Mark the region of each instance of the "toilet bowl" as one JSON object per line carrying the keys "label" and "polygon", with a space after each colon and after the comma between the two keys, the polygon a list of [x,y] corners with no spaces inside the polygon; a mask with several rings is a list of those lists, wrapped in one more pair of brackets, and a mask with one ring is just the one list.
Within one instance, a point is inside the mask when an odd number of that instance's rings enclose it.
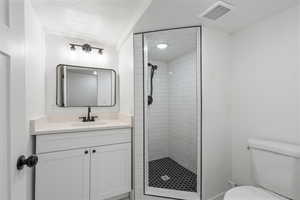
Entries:
{"label": "toilet bowl", "polygon": [[255,182],[258,187],[250,186],[242,186],[231,189],[225,195],[224,200],[300,200],[300,161],[300,145],[257,139],[250,139],[248,142],[248,149],[250,150],[252,161],[252,168]]}
{"label": "toilet bowl", "polygon": [[252,186],[239,186],[241,187],[237,187],[230,190],[225,194],[224,200],[289,200],[274,193],[268,191],[261,188],[256,187]]}

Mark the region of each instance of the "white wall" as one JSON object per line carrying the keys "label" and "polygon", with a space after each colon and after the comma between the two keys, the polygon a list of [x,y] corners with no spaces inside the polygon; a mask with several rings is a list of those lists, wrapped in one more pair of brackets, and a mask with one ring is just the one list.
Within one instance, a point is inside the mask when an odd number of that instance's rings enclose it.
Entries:
{"label": "white wall", "polygon": [[27,105],[26,109],[28,119],[32,119],[40,117],[45,114],[45,34],[40,23],[38,18],[35,12],[31,6],[30,1],[26,1],[25,16],[25,22],[26,52],[26,87]]}
{"label": "white wall", "polygon": [[202,115],[203,119],[202,138],[202,148],[203,186],[203,195],[205,200],[214,197],[214,196],[227,190],[228,186],[227,181],[231,179],[231,135],[229,127],[229,107],[230,67],[230,39],[228,35],[220,31],[203,27],[202,32],[202,88],[203,108]]}
{"label": "white wall", "polygon": [[168,96],[168,141],[169,157],[170,157],[181,165],[195,173],[197,172],[197,134],[197,112],[196,106],[197,102],[196,73],[196,52],[192,52],[175,59],[168,63],[168,86],[167,90]]}
{"label": "white wall", "polygon": [[[169,130],[168,117],[169,110],[168,105],[169,93],[168,89],[169,85],[168,83],[169,79],[168,66],[165,62],[157,61],[150,60],[150,64],[151,63],[158,66],[158,68],[155,72],[153,80],[153,104],[148,107],[148,113],[149,119],[148,117],[149,126],[148,124],[149,129],[148,138],[148,157],[149,161],[167,157],[170,157],[168,149],[169,137],[169,133],[168,135]],[[148,94],[150,94],[150,69],[149,67],[148,76],[148,81],[149,85]]]}
{"label": "white wall", "polygon": [[231,99],[232,105],[231,125],[232,139],[232,167],[233,179],[239,184],[252,184],[253,180],[250,167],[251,163],[249,151],[247,151],[247,140],[250,138],[260,138],[284,141],[300,144],[300,76],[299,72],[300,68],[299,56],[300,40],[300,22],[299,7],[295,7],[275,16],[264,20],[232,36],[233,52],[232,56],[233,60],[232,71],[232,95]]}
{"label": "white wall", "polygon": [[[112,47],[103,45],[96,42],[87,41],[80,39],[65,37],[51,34],[47,34],[46,37],[46,99],[46,111],[48,115],[57,115],[55,114],[64,115],[78,115],[86,112],[86,108],[60,108],[56,106],[56,68],[58,64],[65,64],[83,66],[116,69],[114,70],[118,71],[118,55],[116,49]],[[80,44],[88,43],[93,46],[100,47],[104,48],[104,52],[103,56],[99,55],[97,51],[93,51],[89,53],[84,53],[81,49],[77,48],[76,51],[71,51],[70,48],[69,43],[73,43]],[[118,78],[117,80],[117,105],[113,107],[101,108],[93,108],[93,112],[103,112],[119,111],[119,95]]]}
{"label": "white wall", "polygon": [[133,89],[134,91],[133,76],[133,65],[134,67],[133,60],[133,34],[131,33],[127,40],[124,43],[120,48],[118,53],[119,53],[119,65],[120,87],[120,112],[126,114],[133,115],[134,109],[134,94]]}

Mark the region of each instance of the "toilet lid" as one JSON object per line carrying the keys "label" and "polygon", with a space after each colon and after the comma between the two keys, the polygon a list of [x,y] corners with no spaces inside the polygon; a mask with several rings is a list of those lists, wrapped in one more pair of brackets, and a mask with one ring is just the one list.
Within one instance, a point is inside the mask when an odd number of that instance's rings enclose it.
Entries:
{"label": "toilet lid", "polygon": [[267,191],[260,188],[255,187],[251,186],[240,186],[242,187],[237,187],[230,190],[225,194],[224,200],[288,200],[273,193]]}

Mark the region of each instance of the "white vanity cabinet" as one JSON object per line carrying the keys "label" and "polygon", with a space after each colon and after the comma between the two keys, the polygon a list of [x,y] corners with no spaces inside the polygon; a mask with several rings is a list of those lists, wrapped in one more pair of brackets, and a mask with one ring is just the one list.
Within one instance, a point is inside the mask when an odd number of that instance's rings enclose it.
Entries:
{"label": "white vanity cabinet", "polygon": [[91,193],[90,200],[96,200],[105,199],[130,191],[131,185],[131,143],[127,143],[123,144],[110,145],[101,147],[93,148],[91,158],[91,179],[90,181]]}
{"label": "white vanity cabinet", "polygon": [[38,155],[39,161],[36,167],[35,180],[35,200],[102,200],[122,195],[131,192],[131,128],[121,129],[102,130],[82,132],[36,135],[36,154]]}
{"label": "white vanity cabinet", "polygon": [[89,183],[90,175],[89,171],[90,161],[90,154],[85,154],[84,152],[89,150],[80,149],[76,150],[63,151],[43,154],[38,155],[39,160],[36,169],[35,200],[66,200],[70,199],[75,200],[89,200]]}

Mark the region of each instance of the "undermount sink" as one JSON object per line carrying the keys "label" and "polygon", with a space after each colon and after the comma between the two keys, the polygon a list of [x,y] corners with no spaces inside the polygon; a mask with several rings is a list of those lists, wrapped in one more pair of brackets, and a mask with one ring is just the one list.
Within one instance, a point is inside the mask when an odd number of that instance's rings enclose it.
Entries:
{"label": "undermount sink", "polygon": [[95,121],[93,122],[76,122],[71,125],[74,126],[86,126],[101,125],[105,125],[109,122],[103,121]]}

